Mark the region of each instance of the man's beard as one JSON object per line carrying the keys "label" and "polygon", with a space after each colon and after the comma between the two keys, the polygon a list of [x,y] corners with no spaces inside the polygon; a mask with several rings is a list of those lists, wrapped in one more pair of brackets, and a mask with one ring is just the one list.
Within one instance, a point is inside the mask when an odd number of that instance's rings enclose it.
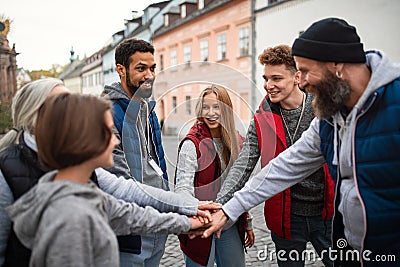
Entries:
{"label": "man's beard", "polygon": [[[139,82],[139,87],[131,83],[130,78],[129,72],[127,72],[126,79],[126,84],[128,88],[128,89],[132,95],[133,96],[139,98],[149,98],[152,94],[152,88],[154,80],[152,79],[147,79],[149,80]],[[143,84],[144,85],[150,85],[150,88],[144,88]]]}
{"label": "man's beard", "polygon": [[351,89],[349,82],[338,78],[332,73],[327,70],[324,75],[325,79],[322,80],[317,84],[313,86],[310,85],[305,89],[309,92],[313,93],[315,97],[313,101],[313,106],[315,111],[318,118],[322,119],[326,119],[332,116],[337,112],[345,109],[345,103],[349,100]]}

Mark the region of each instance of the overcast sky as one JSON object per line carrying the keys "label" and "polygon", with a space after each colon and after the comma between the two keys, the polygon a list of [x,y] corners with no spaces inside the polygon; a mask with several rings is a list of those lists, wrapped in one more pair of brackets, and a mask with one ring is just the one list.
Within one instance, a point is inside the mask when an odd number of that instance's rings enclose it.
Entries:
{"label": "overcast sky", "polygon": [[114,33],[124,29],[124,19],[132,19],[132,11],[141,11],[152,3],[160,2],[163,0],[118,0],[110,1],[86,0],[0,0],[0,14],[13,20],[8,38],[11,47],[15,42],[16,50],[20,54],[16,57],[18,66],[29,70],[50,69],[53,64],[66,65],[69,61],[71,47],[74,47],[75,54],[82,58],[85,54],[89,56],[100,49]]}

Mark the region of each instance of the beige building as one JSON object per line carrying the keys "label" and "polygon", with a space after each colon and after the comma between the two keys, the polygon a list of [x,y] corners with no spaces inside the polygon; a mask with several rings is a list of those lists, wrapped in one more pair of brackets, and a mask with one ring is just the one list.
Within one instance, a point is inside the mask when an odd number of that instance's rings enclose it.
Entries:
{"label": "beige building", "polygon": [[71,90],[72,92],[81,93],[82,93],[82,84],[81,73],[85,63],[85,60],[79,60],[79,58],[73,58],[73,52],[71,49],[71,55],[70,62],[66,67],[64,71],[60,74],[59,79],[63,80],[65,86]]}
{"label": "beige building", "polygon": [[[365,50],[378,49],[383,51],[390,56],[393,61],[400,62],[400,48],[399,50],[400,37],[398,30],[400,23],[400,1],[393,0],[290,0],[255,0],[255,29],[257,36],[255,43],[256,56],[262,52],[264,48],[281,44],[286,44],[291,45],[301,32],[308,28],[312,23],[323,18],[332,17],[338,17],[344,19],[349,23],[356,26]],[[256,61],[256,71],[255,75],[258,87],[262,87],[263,83],[262,75],[263,67]]]}
{"label": "beige building", "polygon": [[81,71],[82,89],[82,94],[91,94],[95,95],[100,96],[103,89],[103,79],[102,56],[103,53],[106,48],[104,47],[84,60],[85,62],[84,66],[83,66]]}
{"label": "beige building", "polygon": [[211,84],[217,84],[225,87],[229,90],[235,111],[237,127],[244,133],[252,114],[249,104],[252,96],[251,65],[251,2],[244,0],[223,0],[209,1],[191,0],[181,2],[164,13],[164,26],[156,32],[153,37],[157,67],[157,76],[153,96],[157,102],[156,111],[163,124],[164,133],[184,135],[192,124],[195,117],[195,107],[200,91]]}

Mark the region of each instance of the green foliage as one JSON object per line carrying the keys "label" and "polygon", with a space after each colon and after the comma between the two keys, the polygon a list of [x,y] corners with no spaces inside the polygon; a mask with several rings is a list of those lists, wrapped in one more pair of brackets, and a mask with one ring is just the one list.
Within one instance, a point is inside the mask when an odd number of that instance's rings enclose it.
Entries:
{"label": "green foliage", "polygon": [[13,122],[12,124],[11,109],[11,105],[9,104],[3,104],[3,102],[0,106],[0,134],[5,133],[12,128]]}
{"label": "green foliage", "polygon": [[50,70],[32,70],[34,71],[30,71],[29,74],[32,80],[32,81],[47,77],[54,77]]}

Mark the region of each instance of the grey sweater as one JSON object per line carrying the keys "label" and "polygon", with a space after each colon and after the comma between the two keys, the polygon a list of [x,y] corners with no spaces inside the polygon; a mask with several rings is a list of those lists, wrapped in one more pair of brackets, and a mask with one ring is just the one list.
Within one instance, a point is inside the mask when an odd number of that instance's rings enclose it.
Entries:
{"label": "grey sweater", "polygon": [[[96,171],[99,187],[105,192],[119,199],[129,202],[133,202],[140,206],[151,206],[162,212],[175,212],[187,215],[197,215],[198,200],[189,196],[185,197],[178,194],[149,186],[138,182],[134,179],[127,179],[121,176],[119,177],[99,167]],[[5,210],[5,208],[13,203],[14,199],[11,191],[0,170],[0,267],[3,263],[7,246],[7,242],[11,227],[11,222]],[[37,148],[34,137],[26,132],[24,132],[24,138],[26,143],[32,150],[37,151]]]}
{"label": "grey sweater", "polygon": [[6,209],[11,219],[14,223],[14,229],[21,242],[32,251],[30,266],[118,266],[119,262],[116,235],[155,233],[173,233],[177,234],[187,232],[190,228],[190,221],[186,216],[169,213],[160,213],[150,207],[142,208],[136,205],[119,200],[101,191],[92,183],[84,184],[67,181],[53,181],[56,172],[50,172],[41,178],[38,184],[19,199],[11,206]]}

